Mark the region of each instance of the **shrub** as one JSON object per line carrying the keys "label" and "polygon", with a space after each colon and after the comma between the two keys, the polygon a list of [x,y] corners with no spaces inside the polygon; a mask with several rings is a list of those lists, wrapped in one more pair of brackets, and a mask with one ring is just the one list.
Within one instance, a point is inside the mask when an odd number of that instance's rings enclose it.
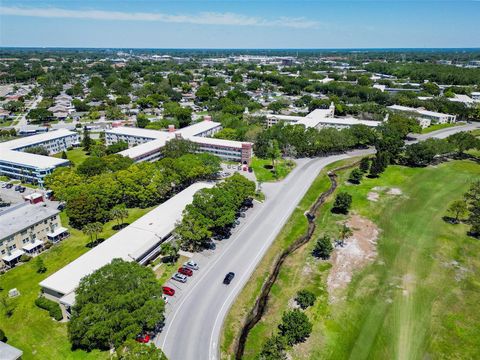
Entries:
{"label": "shrub", "polygon": [[313,256],[320,258],[324,260],[328,259],[333,249],[332,243],[331,242],[330,237],[326,236],[324,236],[318,239],[312,252]]}
{"label": "shrub", "polygon": [[310,291],[306,290],[300,290],[297,294],[295,300],[302,309],[305,309],[314,304],[316,298],[315,294]]}
{"label": "shrub", "polygon": [[352,196],[349,194],[345,192],[340,192],[336,197],[333,205],[332,212],[335,213],[347,214],[351,205],[352,201]]}
{"label": "shrub", "polygon": [[7,338],[3,330],[1,328],[0,331],[0,341],[5,342],[7,341]]}
{"label": "shrub", "polygon": [[35,300],[35,305],[40,308],[48,311],[50,316],[54,318],[55,320],[59,321],[63,319],[63,317],[61,309],[59,304],[51,300],[47,299],[44,297],[40,297]]}
{"label": "shrub", "polygon": [[283,360],[287,359],[285,352],[286,346],[287,346],[285,338],[279,335],[275,335],[267,339],[263,346],[261,351],[258,357],[258,360]]}
{"label": "shrub", "polygon": [[298,309],[293,310],[285,312],[282,317],[282,322],[279,326],[280,331],[282,336],[285,337],[286,341],[289,345],[293,345],[297,343],[302,342],[309,336],[312,330],[312,324],[305,313]]}
{"label": "shrub", "polygon": [[369,171],[370,167],[370,158],[366,157],[365,157],[361,159],[359,166],[360,170],[364,173],[367,173]]}
{"label": "shrub", "polygon": [[20,260],[22,262],[29,262],[32,258],[32,257],[26,254],[22,254],[24,255],[21,255]]}
{"label": "shrub", "polygon": [[356,184],[360,184],[361,181],[363,177],[363,173],[362,170],[361,170],[357,168],[357,169],[352,170],[352,171],[350,174],[348,181],[351,183]]}

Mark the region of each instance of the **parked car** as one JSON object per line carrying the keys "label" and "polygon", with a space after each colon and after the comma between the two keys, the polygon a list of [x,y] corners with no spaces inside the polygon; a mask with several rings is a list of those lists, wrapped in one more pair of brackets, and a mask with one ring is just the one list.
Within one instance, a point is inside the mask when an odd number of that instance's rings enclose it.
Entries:
{"label": "parked car", "polygon": [[252,167],[248,167],[248,172],[252,173],[253,172],[253,168]]}
{"label": "parked car", "polygon": [[234,224],[237,225],[241,224],[239,223],[241,222],[237,219],[238,220],[235,220]]}
{"label": "parked car", "polygon": [[137,334],[136,340],[137,342],[144,343],[148,343],[150,340],[150,335],[148,334],[139,334],[138,336]]}
{"label": "parked car", "polygon": [[4,188],[6,188],[8,184],[9,183],[4,183],[6,182],[2,183],[1,187]]}
{"label": "parked car", "polygon": [[21,185],[16,185],[14,189],[15,191],[19,191],[21,189]]}
{"label": "parked car", "polygon": [[187,276],[177,273],[175,273],[172,277],[172,279],[179,282],[184,283],[187,281]]}
{"label": "parked car", "polygon": [[57,205],[57,210],[61,210],[60,211],[64,210],[66,206],[65,202],[60,202],[58,206]]}
{"label": "parked car", "polygon": [[20,193],[24,193],[26,189],[26,187],[21,187],[19,190]]}
{"label": "parked car", "polygon": [[193,275],[193,271],[190,269],[185,267],[181,267],[178,269],[178,273],[188,276],[189,276],[189,277]]}
{"label": "parked car", "polygon": [[7,190],[8,189],[9,189],[13,187],[13,184],[9,183],[6,185]]}
{"label": "parked car", "polygon": [[174,289],[170,287],[164,286],[163,288],[162,286],[163,294],[170,296],[174,296],[175,295],[175,291]]}
{"label": "parked car", "polygon": [[233,279],[235,275],[236,274],[232,272],[228,272],[230,273],[227,273],[223,281],[223,284],[228,285],[230,284]]}
{"label": "parked car", "polygon": [[209,250],[215,250],[216,248],[216,244],[212,241],[209,242],[205,244],[205,248]]}
{"label": "parked car", "polygon": [[192,270],[198,270],[199,268],[198,264],[192,260],[188,260],[190,261],[185,262],[183,266],[186,268],[188,268]]}
{"label": "parked car", "polygon": [[239,217],[244,218],[246,217],[246,214],[243,212],[242,211],[239,215]]}
{"label": "parked car", "polygon": [[166,295],[162,295],[162,299],[164,300],[165,304],[167,304],[169,300],[169,299]]}

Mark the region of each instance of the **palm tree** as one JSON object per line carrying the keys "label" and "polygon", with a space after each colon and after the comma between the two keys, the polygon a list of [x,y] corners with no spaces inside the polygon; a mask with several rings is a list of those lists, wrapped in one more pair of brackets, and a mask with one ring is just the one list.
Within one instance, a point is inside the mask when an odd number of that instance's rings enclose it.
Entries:
{"label": "palm tree", "polygon": [[353,235],[353,234],[352,230],[344,223],[341,229],[340,230],[340,234],[341,244],[343,247],[345,240],[349,237]]}
{"label": "palm tree", "polygon": [[103,225],[99,222],[93,222],[95,223],[90,223],[85,225],[82,229],[82,231],[84,234],[89,236],[91,241],[92,241],[94,236],[96,242],[97,239],[98,241],[98,234],[103,231]]}
{"label": "palm tree", "polygon": [[111,209],[110,213],[110,217],[113,219],[117,220],[118,226],[119,228],[124,222],[125,221],[122,221],[128,217],[128,211],[125,206],[126,205],[118,205]]}

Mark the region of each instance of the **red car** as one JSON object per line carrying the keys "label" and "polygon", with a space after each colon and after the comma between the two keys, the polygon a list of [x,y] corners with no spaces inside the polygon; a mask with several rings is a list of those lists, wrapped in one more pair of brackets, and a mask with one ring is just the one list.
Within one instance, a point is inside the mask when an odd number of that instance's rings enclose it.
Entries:
{"label": "red car", "polygon": [[193,275],[193,271],[192,270],[185,267],[182,267],[178,269],[178,273],[188,276],[192,276]]}
{"label": "red car", "polygon": [[144,343],[148,343],[150,340],[150,336],[147,334],[139,334],[138,336],[137,334],[136,340],[137,342]]}
{"label": "red car", "polygon": [[163,288],[163,294],[170,296],[174,296],[175,292],[176,291],[172,288],[165,286]]}

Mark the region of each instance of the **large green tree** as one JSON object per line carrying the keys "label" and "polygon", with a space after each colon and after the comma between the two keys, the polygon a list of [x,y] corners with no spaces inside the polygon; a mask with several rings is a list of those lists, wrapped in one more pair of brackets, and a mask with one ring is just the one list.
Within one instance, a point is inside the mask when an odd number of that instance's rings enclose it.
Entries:
{"label": "large green tree", "polygon": [[81,280],[76,292],[75,304],[72,309],[72,315],[68,327],[68,332],[73,348],[80,348],[88,350],[97,349],[105,350],[121,346],[127,339],[134,339],[139,334],[146,331],[154,331],[164,320],[164,302],[162,298],[162,288],[151,269],[142,266],[135,262],[127,262],[120,259],[114,259],[111,263],[104,266]]}

